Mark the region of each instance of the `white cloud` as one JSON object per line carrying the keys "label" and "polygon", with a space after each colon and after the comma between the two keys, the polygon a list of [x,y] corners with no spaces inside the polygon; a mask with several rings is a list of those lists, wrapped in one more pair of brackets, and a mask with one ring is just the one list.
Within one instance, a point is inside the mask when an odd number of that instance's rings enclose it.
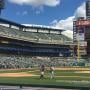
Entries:
{"label": "white cloud", "polygon": [[80,5],[76,10],[74,14],[74,15],[69,17],[64,20],[55,20],[50,23],[57,28],[63,29],[68,31],[63,32],[63,34],[69,37],[73,38],[73,30],[72,32],[73,28],[73,20],[79,17],[85,17],[86,16],[85,13],[85,3],[84,3]]}
{"label": "white cloud", "polygon": [[[39,13],[43,11],[43,7],[46,6],[50,7],[54,7],[60,4],[60,0],[8,0],[9,2],[14,3],[20,5],[28,5],[32,6],[32,7],[35,11],[36,14],[41,14]],[[26,13],[25,12],[25,14],[26,14]]]}
{"label": "white cloud", "polygon": [[16,12],[16,15],[19,15],[22,16],[20,15],[24,16],[28,14],[28,12],[26,11],[22,11],[24,12]]}
{"label": "white cloud", "polygon": [[20,12],[16,12],[16,15],[21,15],[21,13]]}
{"label": "white cloud", "polygon": [[69,37],[69,38],[73,39],[73,31],[69,30],[65,30],[67,31],[63,31],[62,34]]}
{"label": "white cloud", "polygon": [[69,17],[64,20],[61,20],[57,21],[59,20],[55,20],[50,24],[53,24],[54,27],[66,30],[65,32],[64,30],[62,34],[68,36],[69,38],[73,38],[73,30],[72,32],[73,26],[73,20],[75,17],[76,16],[73,16]]}
{"label": "white cloud", "polygon": [[66,30],[72,30],[73,26],[73,22],[74,16],[70,16],[72,17],[68,17],[67,19],[63,20],[58,20],[60,21],[55,20],[50,24],[54,24],[52,25],[58,28],[60,28]]}
{"label": "white cloud", "polygon": [[21,14],[23,15],[27,15],[28,13],[29,12],[25,11]]}
{"label": "white cloud", "polygon": [[77,10],[75,12],[75,18],[81,17],[85,17],[86,19],[86,14],[85,5],[85,1],[82,5],[81,3],[81,6],[77,8]]}
{"label": "white cloud", "polygon": [[44,6],[51,6],[52,7],[56,6],[60,4],[60,0],[7,0],[13,3],[15,3],[21,5],[30,5],[35,7]]}
{"label": "white cloud", "polygon": [[40,14],[40,13],[39,9],[37,12],[36,10],[36,14]]}

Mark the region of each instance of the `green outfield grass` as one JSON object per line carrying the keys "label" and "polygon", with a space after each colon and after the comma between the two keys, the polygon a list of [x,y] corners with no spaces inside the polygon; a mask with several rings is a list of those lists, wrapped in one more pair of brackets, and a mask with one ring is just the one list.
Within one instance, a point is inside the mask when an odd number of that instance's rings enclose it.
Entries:
{"label": "green outfield grass", "polygon": [[8,76],[4,77],[0,77],[0,84],[15,85],[32,85],[41,86],[45,85],[52,86],[67,86],[82,87],[90,87],[90,73],[81,73],[83,74],[79,73],[74,73],[78,70],[55,70],[55,77],[54,79],[50,79],[50,71],[48,70],[46,70],[45,75],[45,79],[41,80],[39,79],[40,73],[40,71],[39,70],[34,68],[35,69],[24,70],[26,69],[20,70],[1,70],[0,73],[14,73],[25,72],[29,74],[33,74],[38,76],[23,77],[6,77]]}

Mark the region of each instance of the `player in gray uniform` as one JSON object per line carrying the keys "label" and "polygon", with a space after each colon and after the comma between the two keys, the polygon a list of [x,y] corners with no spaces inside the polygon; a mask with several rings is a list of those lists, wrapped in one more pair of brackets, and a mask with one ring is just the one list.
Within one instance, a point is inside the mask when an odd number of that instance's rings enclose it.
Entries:
{"label": "player in gray uniform", "polygon": [[43,65],[41,65],[40,70],[41,72],[40,79],[44,79],[44,78],[45,66]]}

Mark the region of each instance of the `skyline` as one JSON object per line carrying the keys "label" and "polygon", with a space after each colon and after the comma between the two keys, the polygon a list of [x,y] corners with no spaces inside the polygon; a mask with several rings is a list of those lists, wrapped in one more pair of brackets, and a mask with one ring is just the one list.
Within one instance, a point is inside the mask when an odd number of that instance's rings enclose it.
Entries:
{"label": "skyline", "polygon": [[54,26],[54,27],[67,30],[66,32],[72,35],[73,25],[73,20],[78,17],[85,17],[85,1],[87,0],[4,0],[6,1],[5,4],[5,8],[2,12],[2,13],[1,17],[18,23],[23,24],[32,24],[39,25]]}

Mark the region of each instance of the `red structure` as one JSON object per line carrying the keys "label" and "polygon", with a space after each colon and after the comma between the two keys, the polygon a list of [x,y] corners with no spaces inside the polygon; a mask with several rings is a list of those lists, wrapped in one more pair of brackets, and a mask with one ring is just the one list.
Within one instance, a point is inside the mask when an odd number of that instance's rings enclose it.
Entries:
{"label": "red structure", "polygon": [[[82,51],[83,56],[84,55],[88,54],[86,55],[90,56],[90,19],[85,19],[87,20],[83,19],[79,19],[76,21],[74,21],[73,25],[74,23],[73,28],[73,39],[75,43],[77,43],[79,39],[79,44],[81,44],[80,47],[80,52],[81,50],[80,54]],[[83,48],[83,49],[82,50],[82,48]],[[86,53],[85,54],[85,52],[86,52]]]}
{"label": "red structure", "polygon": [[[87,55],[88,57],[90,57],[90,1],[88,1],[86,2],[86,19],[83,18],[83,17],[78,18],[76,21],[73,22],[73,40],[77,44],[78,47],[78,42],[79,42],[80,50],[81,51],[81,48],[83,52],[83,55]],[[77,47],[76,49],[78,49]],[[87,52],[85,53],[85,51]],[[81,44],[81,45],[80,44]],[[77,52],[76,53],[77,53]],[[80,52],[81,53],[81,52]],[[82,54],[81,55],[82,55]]]}

